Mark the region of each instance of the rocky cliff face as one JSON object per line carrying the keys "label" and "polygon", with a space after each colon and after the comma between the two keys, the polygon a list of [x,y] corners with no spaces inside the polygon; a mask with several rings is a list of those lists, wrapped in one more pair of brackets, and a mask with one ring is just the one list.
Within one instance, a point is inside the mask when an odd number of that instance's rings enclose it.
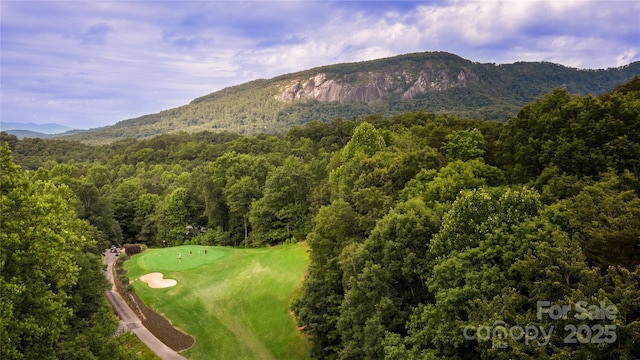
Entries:
{"label": "rocky cliff face", "polygon": [[457,74],[447,70],[438,70],[425,68],[416,75],[411,74],[406,71],[393,71],[371,72],[359,75],[362,80],[358,81],[358,85],[330,78],[328,74],[323,73],[304,79],[298,79],[291,81],[284,86],[275,97],[279,101],[287,102],[310,99],[322,102],[334,102],[355,101],[368,102],[380,99],[391,93],[400,94],[403,99],[412,100],[416,95],[427,92],[436,92],[458,87],[465,87],[470,82],[479,81],[478,77],[473,71],[466,69],[460,70]]}
{"label": "rocky cliff face", "polygon": [[402,97],[411,101],[417,94],[433,91],[442,91],[452,88],[465,87],[470,82],[479,81],[478,75],[467,69],[459,71],[457,74],[453,74],[446,70],[440,71],[435,71],[423,70],[410,88],[402,94]]}

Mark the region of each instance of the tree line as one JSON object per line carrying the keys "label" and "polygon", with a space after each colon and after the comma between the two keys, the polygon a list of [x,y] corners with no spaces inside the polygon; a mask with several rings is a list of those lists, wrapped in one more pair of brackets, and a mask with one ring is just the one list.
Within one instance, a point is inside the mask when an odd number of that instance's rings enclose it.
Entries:
{"label": "tree line", "polygon": [[[613,353],[622,358],[639,357],[640,265],[640,180],[640,79],[636,78],[602,96],[574,96],[560,88],[526,106],[508,123],[467,120],[448,115],[413,111],[390,117],[371,115],[359,119],[313,122],[289,130],[285,135],[240,136],[232,133],[180,133],[143,140],[124,140],[107,145],[89,146],[74,141],[22,139],[2,133],[3,157],[9,159],[5,166],[22,186],[17,193],[31,193],[34,202],[49,188],[65,193],[55,214],[66,214],[69,224],[51,221],[62,229],[75,228],[75,241],[51,238],[54,258],[67,266],[67,280],[42,279],[59,294],[82,273],[63,246],[99,248],[110,242],[169,246],[192,244],[257,247],[306,240],[310,247],[310,264],[301,295],[292,300],[292,310],[312,342],[313,358],[449,358],[576,357],[605,358]],[[7,276],[38,256],[25,256],[35,246],[16,234],[51,234],[45,225],[30,225],[13,200],[4,196],[15,188],[3,188],[3,285],[20,295],[19,282]],[[615,319],[553,318],[539,315],[539,303],[576,308],[575,304],[615,306]],[[486,336],[463,331],[496,324],[557,330],[542,347],[545,338],[525,334]],[[583,340],[600,326],[608,328],[602,343]],[[566,330],[581,328],[574,343],[566,343]],[[23,336],[6,330],[3,345]],[[7,310],[17,298],[2,303]],[[62,317],[52,327],[64,326]]]}

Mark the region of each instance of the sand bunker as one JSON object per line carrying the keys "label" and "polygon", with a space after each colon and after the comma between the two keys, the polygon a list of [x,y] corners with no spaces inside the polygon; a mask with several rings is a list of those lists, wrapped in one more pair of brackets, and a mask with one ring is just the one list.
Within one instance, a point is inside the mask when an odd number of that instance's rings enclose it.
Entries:
{"label": "sand bunker", "polygon": [[151,288],[164,288],[173,286],[177,284],[177,281],[173,279],[163,279],[163,274],[158,272],[154,272],[141,276],[140,280],[147,283]]}

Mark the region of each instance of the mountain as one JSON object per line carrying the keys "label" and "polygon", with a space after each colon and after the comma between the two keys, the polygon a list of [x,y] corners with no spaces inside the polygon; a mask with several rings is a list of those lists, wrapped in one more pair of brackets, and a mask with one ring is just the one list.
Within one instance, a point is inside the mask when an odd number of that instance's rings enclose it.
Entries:
{"label": "mountain", "polygon": [[21,131],[21,133],[35,135],[30,137],[46,137],[46,135],[65,133],[65,132],[73,130],[73,128],[66,126],[58,124],[52,123],[44,124],[26,123],[4,122],[0,122],[0,131],[6,131],[10,133],[15,133],[15,131]]}
{"label": "mountain", "polygon": [[546,62],[518,62],[511,64],[476,63],[446,52],[426,52],[403,55],[371,61],[331,65],[279,76],[271,79],[261,79],[224,89],[196,99],[186,105],[133,119],[121,121],[114,125],[64,137],[90,143],[106,143],[125,138],[146,138],[161,134],[182,131],[228,131],[242,134],[271,133],[283,133],[294,126],[315,120],[324,122],[338,117],[349,118],[378,113],[387,116],[409,111],[444,112],[457,116],[478,119],[505,121],[514,116],[522,106],[558,87],[565,87],[569,92],[582,95],[603,93],[635,76],[640,74],[640,61],[622,67],[596,70],[582,70]]}
{"label": "mountain", "polygon": [[56,135],[50,134],[46,134],[44,133],[27,130],[6,130],[5,132],[9,134],[14,135],[19,139],[28,138],[36,138],[45,139],[54,137]]}

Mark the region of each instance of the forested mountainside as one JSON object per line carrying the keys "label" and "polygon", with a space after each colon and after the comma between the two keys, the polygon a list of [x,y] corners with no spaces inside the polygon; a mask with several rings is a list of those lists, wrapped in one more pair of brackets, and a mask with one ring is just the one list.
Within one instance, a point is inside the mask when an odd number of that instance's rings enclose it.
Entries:
{"label": "forested mountainside", "polygon": [[102,144],[126,138],[142,139],[158,135],[178,132],[221,131],[252,135],[261,133],[282,134],[294,126],[313,121],[327,122],[336,118],[351,119],[373,114],[381,114],[388,117],[410,111],[442,113],[473,119],[505,121],[515,115],[522,106],[558,87],[578,95],[599,94],[640,74],[640,61],[618,68],[595,70],[580,70],[551,63],[527,62],[500,65],[475,63],[452,54],[441,52],[427,52],[403,55],[372,61],[325,66],[268,79],[262,79],[227,88],[193,100],[190,104],[129,120],[121,121],[114,125],[72,135],[67,138],[95,144]]}
{"label": "forested mountainside", "polygon": [[[301,294],[290,302],[300,327],[313,344],[311,357],[321,359],[405,359],[428,358],[477,359],[640,358],[640,349],[640,78],[636,78],[600,96],[577,96],[558,88],[524,107],[508,122],[469,120],[442,114],[408,112],[393,116],[371,115],[352,120],[315,121],[293,128],[283,135],[243,135],[211,132],[166,134],[145,140],[125,140],[94,147],[76,141],[24,139],[1,133],[1,245],[2,326],[0,336],[3,359],[38,353],[66,357],[76,343],[88,356],[115,348],[108,335],[113,328],[94,292],[103,290],[96,263],[96,248],[110,240],[151,246],[193,244],[259,247],[307,240],[310,262]],[[104,344],[96,349],[87,344]]]}

